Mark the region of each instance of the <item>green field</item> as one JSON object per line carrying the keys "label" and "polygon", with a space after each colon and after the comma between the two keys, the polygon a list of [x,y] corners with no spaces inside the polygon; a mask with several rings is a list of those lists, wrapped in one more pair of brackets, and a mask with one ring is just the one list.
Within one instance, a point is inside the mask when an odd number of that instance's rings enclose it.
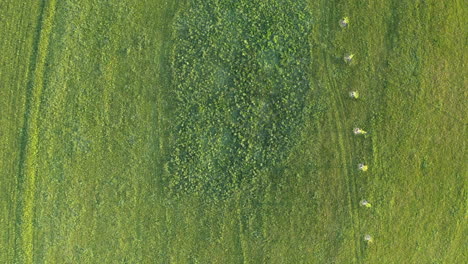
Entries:
{"label": "green field", "polygon": [[[0,263],[327,263],[464,264],[468,258],[467,86],[468,32],[463,20],[468,14],[468,7],[463,0],[235,0],[118,0],[4,0],[0,2],[0,107],[0,156]],[[369,132],[363,137],[352,134],[356,126]],[[350,25],[343,29],[338,22],[348,16]],[[359,91],[359,99],[349,98],[349,91]],[[368,171],[358,171],[358,163],[368,164]],[[344,61],[345,54],[355,54],[350,64]],[[369,208],[359,205],[363,198],[373,205]],[[363,239],[371,234],[373,242]]]}

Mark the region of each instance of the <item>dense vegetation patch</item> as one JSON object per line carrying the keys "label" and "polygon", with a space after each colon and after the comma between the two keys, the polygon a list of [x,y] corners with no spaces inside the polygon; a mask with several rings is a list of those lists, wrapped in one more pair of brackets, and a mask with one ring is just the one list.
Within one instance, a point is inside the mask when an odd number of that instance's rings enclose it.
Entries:
{"label": "dense vegetation patch", "polygon": [[172,70],[176,104],[176,117],[173,123],[175,140],[169,168],[170,172],[169,185],[174,192],[193,192],[218,198],[228,195],[242,183],[252,183],[259,174],[274,167],[282,160],[293,143],[294,134],[302,124],[305,106],[305,97],[310,88],[310,49],[308,40],[311,18],[305,1],[249,0],[237,1],[212,1],[190,1],[189,6],[178,15],[175,26],[176,42],[172,57]]}

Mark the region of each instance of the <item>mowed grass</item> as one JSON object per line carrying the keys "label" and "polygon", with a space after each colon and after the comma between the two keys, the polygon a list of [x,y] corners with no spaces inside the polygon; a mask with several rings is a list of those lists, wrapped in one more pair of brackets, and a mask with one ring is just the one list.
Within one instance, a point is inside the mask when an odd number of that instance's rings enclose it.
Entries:
{"label": "mowed grass", "polygon": [[[67,1],[1,2],[0,106],[1,169],[0,262],[10,263],[463,263],[467,258],[467,234],[466,75],[467,33],[462,20],[468,13],[463,1],[238,1],[232,4],[225,1]],[[366,137],[356,137],[351,131],[358,126],[369,132]],[[337,21],[346,16],[351,20],[348,28],[342,30]],[[352,100],[347,94],[354,89],[360,92],[360,100]],[[355,53],[353,63],[345,64],[343,55]],[[368,172],[360,172],[357,165],[362,162],[369,164]],[[372,209],[359,206],[361,199],[370,201]],[[363,241],[365,234],[373,235],[372,244]]]}

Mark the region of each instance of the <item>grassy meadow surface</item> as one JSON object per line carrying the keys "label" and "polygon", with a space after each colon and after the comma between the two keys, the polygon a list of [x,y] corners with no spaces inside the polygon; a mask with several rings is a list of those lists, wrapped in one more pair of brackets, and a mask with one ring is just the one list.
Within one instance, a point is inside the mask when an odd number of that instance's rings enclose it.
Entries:
{"label": "grassy meadow surface", "polygon": [[[0,156],[0,263],[331,263],[460,264],[468,259],[467,162],[466,146],[467,132],[467,32],[464,21],[468,7],[460,0],[397,0],[373,1],[304,0],[176,1],[154,0],[65,0],[22,1],[6,0],[0,2],[0,107]],[[352,130],[359,126],[369,133],[365,136],[354,136]],[[342,29],[337,21],[349,16],[349,27]],[[358,100],[349,99],[348,93],[355,89],[361,94]],[[344,54],[355,54],[352,63],[344,63]],[[373,204],[369,209],[359,205],[362,198]],[[358,163],[367,163],[369,171],[358,171]],[[374,238],[371,244],[363,239],[368,233]]]}

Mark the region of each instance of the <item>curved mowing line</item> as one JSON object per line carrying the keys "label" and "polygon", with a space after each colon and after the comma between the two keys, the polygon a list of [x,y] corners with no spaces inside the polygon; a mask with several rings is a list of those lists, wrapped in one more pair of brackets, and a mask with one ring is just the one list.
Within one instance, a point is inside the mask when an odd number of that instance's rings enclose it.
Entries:
{"label": "curved mowing line", "polygon": [[[8,189],[12,196],[9,202],[11,205],[5,213],[5,217],[8,221],[5,226],[6,230],[2,230],[7,238],[6,245],[0,256],[7,256],[3,259],[3,263],[12,263],[15,258],[17,240],[16,235],[18,226],[16,221],[17,217],[21,212],[18,206],[21,204],[21,199],[18,199],[20,192],[19,184],[21,180],[18,176]],[[26,16],[31,15],[31,11],[24,7],[32,5],[26,3],[20,7],[21,13],[16,13],[16,24],[12,23],[4,28],[5,32],[10,32],[10,34],[5,34],[2,40],[1,45],[11,46],[18,45],[18,43],[27,43],[31,36],[28,34],[21,34],[11,33],[22,29],[27,21],[40,20],[40,11],[37,18],[26,19]],[[10,59],[13,63],[18,65],[22,62],[29,62],[30,64],[24,65],[24,70],[16,69],[16,71],[12,76],[12,80],[15,80],[14,91],[12,91],[12,95],[29,83],[27,77],[32,70],[31,63],[34,57],[34,52],[29,52],[29,59],[20,59],[25,56],[25,52],[30,48],[22,45],[17,47],[15,54],[9,57],[5,55],[5,58]],[[18,164],[17,169],[19,172],[22,158],[23,158],[22,147],[24,140],[24,135],[20,134],[18,138],[20,146],[18,152]],[[3,6],[3,11],[7,13],[12,12],[18,7],[18,2],[12,1]],[[34,35],[32,48],[36,46],[38,32],[37,28],[28,31]],[[11,96],[8,104],[15,107],[17,103],[22,103],[21,100],[15,100],[15,96]],[[17,127],[23,127],[25,116],[23,117]],[[26,109],[17,109],[12,112],[20,113]],[[42,4],[37,5],[39,11],[42,10]],[[21,39],[12,39],[11,37],[17,35]],[[5,152],[4,155],[13,155]],[[26,92],[23,92],[26,98],[27,98]],[[11,47],[6,48],[10,49]]]}
{"label": "curved mowing line", "polygon": [[376,128],[375,122],[372,122],[372,127],[375,129],[372,131],[371,138],[372,151],[373,159],[373,167],[379,169],[377,168],[382,168],[381,163],[380,155],[378,145],[379,140],[378,135],[375,128]]}
{"label": "curved mowing line", "polygon": [[56,0],[52,0],[47,3],[43,2],[40,11],[37,30],[37,39],[33,47],[34,51],[30,62],[31,66],[29,77],[25,112],[20,154],[18,184],[19,194],[24,196],[19,198],[16,215],[16,223],[15,252],[14,257],[15,263],[34,263],[33,255],[34,235],[33,225],[36,176],[37,172],[38,138],[38,126],[37,122],[41,100],[40,99],[44,84],[44,71],[53,19],[55,11]]}
{"label": "curved mowing line", "polygon": [[[238,238],[237,236],[238,242],[238,246],[240,250],[241,254],[240,255],[241,259],[241,263],[245,263],[248,259],[247,253],[247,246],[248,246],[246,242],[244,242],[245,238],[245,234],[244,236],[245,231],[243,227],[242,218],[242,209],[238,209],[237,211],[238,231]],[[240,194],[238,194],[236,198],[236,202],[237,208],[242,208],[241,204],[240,203]]]}
{"label": "curved mowing line", "polygon": [[343,169],[343,175],[348,188],[348,195],[349,208],[352,224],[352,229],[354,237],[354,248],[356,261],[360,260],[361,245],[358,232],[360,224],[359,223],[359,217],[358,212],[355,208],[353,200],[353,197],[356,197],[356,183],[354,179],[350,174],[347,167],[352,166],[352,157],[348,153],[351,148],[345,138],[346,129],[343,129],[343,124],[345,119],[344,106],[339,94],[337,94],[336,88],[337,86],[335,80],[331,77],[331,72],[328,66],[328,56],[324,56],[325,67],[330,86],[330,90],[333,98],[332,102],[334,111],[333,112],[337,134],[338,144],[340,148],[340,158],[342,163],[344,164]]}
{"label": "curved mowing line", "polygon": [[[332,101],[334,111],[333,113],[336,127],[338,142],[340,149],[340,159],[344,165],[343,170],[345,180],[347,183],[349,208],[352,224],[352,231],[354,235],[354,240],[355,262],[359,262],[362,250],[359,233],[358,233],[360,224],[359,221],[359,213],[355,206],[354,207],[353,196],[356,200],[356,194],[357,185],[355,179],[350,174],[347,167],[352,166],[352,157],[348,150],[352,149],[351,148],[344,134],[342,134],[349,130],[343,128],[344,121],[346,117],[344,110],[344,104],[337,90],[337,85],[335,80],[331,77],[332,73],[329,68],[329,56],[325,51],[321,51],[324,61],[324,66],[327,73],[327,77],[329,82],[329,86],[333,100]],[[332,28],[334,22],[330,12],[335,11],[335,6],[328,6],[330,2],[324,0],[322,3],[323,8],[324,20],[328,28]],[[321,36],[325,38],[327,36]]]}

